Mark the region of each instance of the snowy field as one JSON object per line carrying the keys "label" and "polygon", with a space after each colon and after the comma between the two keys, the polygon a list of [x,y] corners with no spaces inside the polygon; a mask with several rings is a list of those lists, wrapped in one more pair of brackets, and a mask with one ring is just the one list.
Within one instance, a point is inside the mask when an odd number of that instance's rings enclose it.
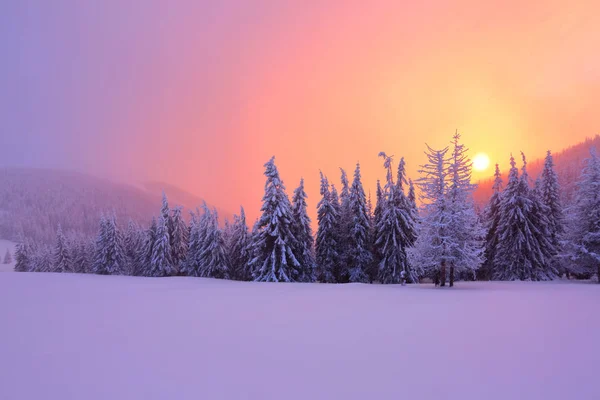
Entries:
{"label": "snowy field", "polygon": [[[0,272],[12,272],[14,271],[16,243],[6,240],[0,239]],[[8,264],[3,264],[5,254],[8,249],[11,254],[12,262]]]}
{"label": "snowy field", "polygon": [[89,399],[402,399],[557,399],[600,400],[600,317],[600,287],[589,283],[459,283],[455,289],[434,289],[431,285],[411,286],[287,284],[259,284],[189,278],[144,278],[62,274],[16,273],[0,275],[0,399]]}

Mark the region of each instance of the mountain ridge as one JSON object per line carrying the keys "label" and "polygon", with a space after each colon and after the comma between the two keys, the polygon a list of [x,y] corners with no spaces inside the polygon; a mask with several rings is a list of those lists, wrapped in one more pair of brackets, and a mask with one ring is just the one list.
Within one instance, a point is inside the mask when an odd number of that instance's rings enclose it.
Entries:
{"label": "mountain ridge", "polygon": [[[22,236],[46,243],[53,241],[56,228],[60,224],[64,232],[74,232],[85,235],[95,235],[98,228],[98,220],[102,214],[114,212],[120,225],[125,227],[130,219],[145,227],[153,216],[158,215],[161,204],[161,195],[164,189],[171,206],[181,206],[187,211],[194,210],[204,202],[203,198],[170,184],[159,182],[147,182],[139,186],[118,182],[77,171],[45,168],[9,167],[0,167],[0,239],[19,240]],[[221,215],[221,221],[231,217],[232,213],[216,207]],[[186,219],[190,213],[184,212]]]}

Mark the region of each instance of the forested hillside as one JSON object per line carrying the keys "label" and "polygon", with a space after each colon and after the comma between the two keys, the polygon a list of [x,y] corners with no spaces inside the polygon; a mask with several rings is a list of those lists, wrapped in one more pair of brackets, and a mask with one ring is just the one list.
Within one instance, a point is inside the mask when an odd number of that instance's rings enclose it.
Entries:
{"label": "forested hillside", "polygon": [[[173,204],[182,206],[188,210],[192,210],[202,204],[202,199],[170,185],[154,182],[139,187],[118,183],[84,174],[70,171],[27,168],[0,168],[0,239],[18,240],[23,236],[39,242],[52,243],[55,239],[57,226],[60,224],[65,234],[72,231],[86,235],[96,235],[98,230],[98,219],[103,212],[114,212],[118,220],[126,224],[130,218],[143,226],[147,226],[160,201],[161,191],[165,190],[172,200]],[[222,212],[223,220],[228,216],[227,212]],[[186,210],[183,214],[186,219],[189,214]]]}

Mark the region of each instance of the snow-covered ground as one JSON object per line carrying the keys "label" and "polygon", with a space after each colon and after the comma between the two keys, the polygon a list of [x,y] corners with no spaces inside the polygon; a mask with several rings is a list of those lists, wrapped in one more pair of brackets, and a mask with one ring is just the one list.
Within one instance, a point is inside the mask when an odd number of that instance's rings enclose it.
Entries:
{"label": "snow-covered ground", "polygon": [[[6,240],[0,239],[0,272],[10,272],[14,271],[16,243]],[[8,264],[4,264],[4,258],[7,250],[9,250],[11,254],[12,262]]]}
{"label": "snow-covered ground", "polygon": [[245,283],[191,278],[145,278],[62,274],[18,273],[0,275],[0,399],[145,399],[478,399],[555,399],[600,400],[600,317],[600,286],[583,283],[459,283],[455,289],[435,289],[430,285],[406,286]]}

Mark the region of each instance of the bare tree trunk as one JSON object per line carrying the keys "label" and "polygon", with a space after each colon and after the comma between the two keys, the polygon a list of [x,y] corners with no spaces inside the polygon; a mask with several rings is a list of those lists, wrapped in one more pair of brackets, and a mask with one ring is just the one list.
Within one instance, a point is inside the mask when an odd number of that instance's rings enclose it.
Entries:
{"label": "bare tree trunk", "polygon": [[440,286],[443,287],[445,286],[446,282],[446,262],[444,259],[441,263],[440,274]]}
{"label": "bare tree trunk", "polygon": [[454,264],[452,263],[450,267],[450,273],[449,282],[449,286],[452,287],[454,286],[454,273],[455,275],[454,268]]}

